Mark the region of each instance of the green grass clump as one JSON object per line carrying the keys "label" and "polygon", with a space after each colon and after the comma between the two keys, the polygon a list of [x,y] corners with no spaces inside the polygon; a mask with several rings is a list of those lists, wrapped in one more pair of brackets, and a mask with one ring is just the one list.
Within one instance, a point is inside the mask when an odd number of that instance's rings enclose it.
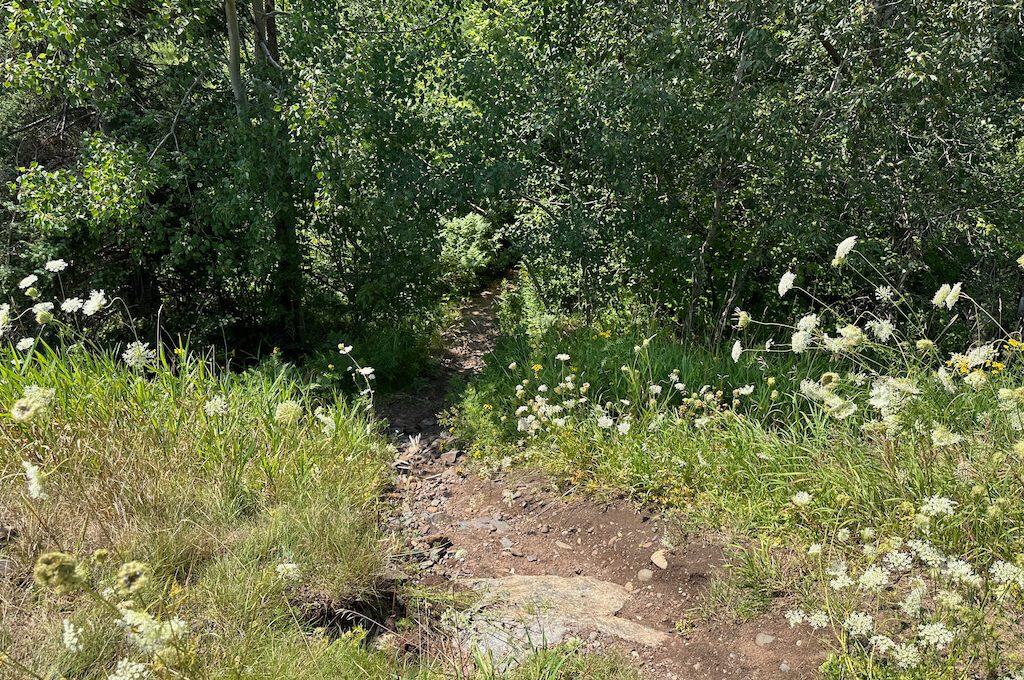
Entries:
{"label": "green grass clump", "polygon": [[[368,669],[384,664],[362,645],[308,635],[302,603],[316,599],[351,602],[373,595],[393,546],[380,529],[381,493],[389,479],[389,449],[363,406],[338,399],[312,400],[308,387],[280,371],[223,372],[184,351],[134,371],[112,356],[42,348],[32,359],[5,350],[0,368],[0,402],[9,407],[37,387],[54,392],[28,421],[5,418],[0,428],[3,441],[0,516],[18,532],[3,554],[8,566],[0,586],[5,607],[2,645],[11,659],[41,675],[102,677],[122,658],[149,664],[148,651],[130,644],[111,622],[125,602],[163,622],[181,618],[187,630],[178,642],[182,668],[202,668],[204,677],[321,677],[326,668],[339,677],[380,677]],[[83,572],[82,586],[62,594],[31,585],[35,560],[53,550],[73,556]],[[144,562],[150,576],[139,591],[110,591],[122,562]],[[80,629],[82,649],[74,654],[60,642],[64,618]],[[32,470],[42,488],[26,488],[26,470]],[[294,565],[295,577],[284,575],[281,565]]]}

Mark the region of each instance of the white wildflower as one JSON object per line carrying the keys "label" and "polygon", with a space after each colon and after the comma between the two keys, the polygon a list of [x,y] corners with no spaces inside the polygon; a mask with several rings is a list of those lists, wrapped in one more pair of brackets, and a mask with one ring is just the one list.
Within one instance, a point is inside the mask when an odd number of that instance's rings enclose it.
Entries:
{"label": "white wildflower", "polygon": [[602,415],[598,418],[597,423],[598,427],[605,429],[610,429],[615,424],[612,418],[606,415]]}
{"label": "white wildflower", "polygon": [[81,298],[74,297],[66,299],[60,305],[61,310],[66,313],[74,313],[82,309],[84,303]]}
{"label": "white wildflower", "polygon": [[937,650],[943,650],[954,640],[954,634],[942,622],[936,622],[922,625],[918,628],[918,636],[921,640],[923,645],[933,647]]}
{"label": "white wildflower", "polygon": [[20,351],[24,351],[28,350],[33,347],[35,341],[35,337],[25,337],[20,340],[16,345],[16,349]]}
{"label": "white wildflower", "polygon": [[846,259],[857,243],[857,236],[850,236],[838,244],[834,258],[832,262],[832,266],[838,266],[844,263]]}
{"label": "white wildflower", "polygon": [[812,494],[804,491],[800,491],[793,495],[791,499],[792,504],[797,507],[806,507],[812,502],[813,498]]}
{"label": "white wildflower", "polygon": [[48,497],[43,487],[41,471],[39,467],[27,461],[22,461],[22,465],[26,477],[27,489],[27,494],[31,500],[44,500]]}
{"label": "white wildflower", "polygon": [[822,611],[818,611],[813,613],[812,613],[807,617],[807,621],[811,628],[815,630],[823,629],[829,625],[829,619],[826,613]]}
{"label": "white wildflower", "polygon": [[981,587],[983,579],[976,573],[971,565],[964,560],[956,558],[949,558],[942,572],[943,577],[952,583],[975,588]]}
{"label": "white wildflower", "polygon": [[942,307],[945,303],[947,298],[951,292],[951,288],[949,284],[943,284],[935,293],[931,301],[934,307]]}
{"label": "white wildflower", "polygon": [[38,276],[32,274],[23,278],[18,284],[18,288],[23,290],[28,288],[34,285],[38,280]]}
{"label": "white wildflower", "polygon": [[157,354],[155,350],[149,348],[149,343],[135,341],[127,346],[121,356],[127,366],[133,369],[139,370],[153,364],[156,359]]}
{"label": "white wildflower", "polygon": [[880,654],[884,655],[886,654],[895,648],[896,644],[892,639],[887,636],[878,634],[871,637],[868,643],[872,650]]}
{"label": "white wildflower", "polygon": [[936,376],[940,383],[947,392],[952,393],[956,392],[957,386],[950,372],[944,367],[940,367],[937,372]]}
{"label": "white wildflower", "polygon": [[741,343],[738,339],[734,344],[731,351],[731,356],[734,362],[738,362],[743,352],[743,348]]}
{"label": "white wildflower", "polygon": [[917,556],[920,560],[930,567],[937,568],[942,567],[946,559],[942,552],[927,542],[915,539],[907,541],[907,545]]}
{"label": "white wildflower", "polygon": [[296,582],[301,579],[301,570],[298,564],[291,562],[283,562],[275,566],[275,571],[279,578],[287,581]]}
{"label": "white wildflower", "polygon": [[911,569],[913,562],[913,558],[909,553],[901,551],[894,551],[887,554],[884,558],[884,562],[891,570],[899,572],[905,572]]}
{"label": "white wildflower", "polygon": [[877,340],[884,343],[888,342],[893,337],[894,331],[894,327],[891,321],[887,319],[875,320],[870,321],[866,324],[866,328],[874,335]]}
{"label": "white wildflower", "polygon": [[975,389],[979,389],[987,383],[988,377],[983,369],[975,369],[964,377],[964,382],[971,387]]}
{"label": "white wildflower", "polygon": [[570,356],[564,353],[560,353],[555,356],[555,359],[561,362],[566,362],[570,360]]}
{"label": "white wildflower", "polygon": [[662,393],[663,389],[661,385],[649,385],[648,391],[651,396],[657,396]]}
{"label": "white wildflower", "polygon": [[106,680],[147,680],[151,675],[145,664],[131,661],[127,659],[120,659],[117,664],[114,673],[108,675]]}
{"label": "white wildflower", "polygon": [[87,316],[92,316],[106,306],[107,302],[105,291],[101,290],[92,290],[92,291],[88,299],[84,304],[82,310],[83,314]]}
{"label": "white wildflower", "polygon": [[802,317],[797,324],[797,329],[802,332],[811,333],[817,328],[819,322],[817,315],[813,313],[809,313]]}
{"label": "white wildflower", "polygon": [[631,428],[631,423],[627,420],[621,420],[617,426],[617,431],[622,435],[627,435]]}
{"label": "white wildflower", "polygon": [[1024,570],[1012,563],[1004,561],[995,561],[990,568],[990,573],[993,582],[999,585],[1011,585],[1015,584],[1024,589]]}
{"label": "white wildflower", "polygon": [[873,592],[877,592],[889,584],[890,573],[886,568],[874,565],[867,568],[858,580],[859,585],[862,590]]}
{"label": "white wildflower", "polygon": [[121,608],[122,618],[116,623],[126,630],[129,640],[145,653],[157,655],[166,650],[174,648],[185,635],[187,627],[181,619],[175,618],[163,621],[157,619],[147,612],[134,610],[127,608]]}
{"label": "white wildflower", "polygon": [[845,619],[843,626],[850,634],[856,637],[867,637],[873,629],[874,625],[874,620],[872,616],[864,612],[852,612]]}
{"label": "white wildflower", "polygon": [[938,496],[927,497],[922,503],[921,508],[921,513],[929,517],[933,517],[941,515],[953,515],[956,506],[956,502],[946,497]]}
{"label": "white wildflower", "polygon": [[799,331],[794,333],[791,339],[791,349],[793,353],[798,354],[802,353],[807,350],[811,343],[812,337],[810,332],[806,331]]}
{"label": "white wildflower", "polygon": [[963,436],[952,432],[945,425],[937,425],[931,432],[931,439],[934,446],[942,448],[956,445],[963,441]]}
{"label": "white wildflower", "polygon": [[876,287],[875,296],[878,301],[885,302],[891,302],[895,296],[895,292],[893,288],[887,285]]}
{"label": "white wildflower", "polygon": [[944,302],[947,309],[952,309],[960,297],[962,285],[959,281],[951,287],[949,292],[944,299]]}
{"label": "white wildflower", "polygon": [[790,271],[788,271],[782,275],[778,284],[778,293],[780,297],[784,297],[794,286],[794,283],[796,278],[795,274]]}
{"label": "white wildflower", "polygon": [[283,426],[294,426],[300,421],[304,414],[304,410],[301,404],[294,400],[287,400],[282,402],[276,407],[274,417],[276,423]]}
{"label": "white wildflower", "polygon": [[349,355],[353,349],[353,345],[347,345],[344,343],[339,343],[338,348],[340,354],[345,355]]}
{"label": "white wildflower", "polygon": [[23,396],[13,406],[11,412],[12,419],[17,422],[28,422],[38,416],[47,412],[55,395],[55,389],[40,387],[36,385],[26,385],[23,390]]}
{"label": "white wildflower", "polygon": [[911,669],[916,667],[921,663],[922,657],[920,652],[916,646],[912,644],[897,644],[890,652],[889,656],[894,664],[899,668],[905,670]]}
{"label": "white wildflower", "polygon": [[76,654],[82,650],[81,637],[82,629],[67,618],[63,619],[62,634],[62,641],[65,648],[72,654]]}
{"label": "white wildflower", "polygon": [[808,546],[807,550],[807,554],[811,556],[819,555],[822,553],[823,547],[821,543],[813,543]]}
{"label": "white wildflower", "polygon": [[218,394],[210,398],[204,405],[204,411],[207,416],[212,418],[227,415],[229,408],[226,398],[222,395]]}
{"label": "white wildflower", "polygon": [[64,259],[56,259],[55,260],[51,260],[45,263],[44,267],[46,271],[53,273],[58,273],[65,270],[68,264]]}
{"label": "white wildflower", "polygon": [[32,310],[35,315],[35,319],[38,324],[43,325],[52,321],[53,317],[52,311],[55,305],[51,302],[43,302],[33,305]]}
{"label": "white wildflower", "polygon": [[805,612],[801,610],[790,610],[785,613],[785,617],[789,623],[790,627],[794,627],[804,622],[807,616]]}

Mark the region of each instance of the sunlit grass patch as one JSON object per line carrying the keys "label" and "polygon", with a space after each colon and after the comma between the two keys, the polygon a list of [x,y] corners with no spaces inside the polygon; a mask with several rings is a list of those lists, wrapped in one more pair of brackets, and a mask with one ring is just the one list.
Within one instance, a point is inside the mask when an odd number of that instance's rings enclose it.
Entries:
{"label": "sunlit grass patch", "polygon": [[[273,670],[289,657],[301,658],[290,677],[318,674],[323,664],[353,663],[351,678],[374,657],[360,646],[311,641],[300,603],[308,596],[355,602],[376,590],[392,547],[380,530],[381,492],[388,481],[390,450],[363,405],[339,400],[315,400],[287,371],[228,373],[184,352],[131,369],[115,357],[74,350],[55,352],[42,347],[28,362],[22,353],[5,352],[0,367],[0,401],[8,406],[23,398],[28,385],[54,392],[32,417],[3,422],[1,518],[15,527],[15,539],[5,547],[3,646],[13,662],[42,675],[113,672],[120,658],[155,669],[154,648],[131,643],[124,630],[124,611],[137,611],[163,622],[181,619],[183,628],[174,637],[175,661],[182,669],[201,668],[212,677],[235,676],[234,665],[252,665],[245,677],[282,677]],[[39,556],[56,550],[78,564],[82,582],[62,593],[30,583]],[[115,588],[121,564],[132,561],[146,565],[145,585],[129,593]],[[68,624],[81,640],[80,649],[71,651],[62,636]]]}

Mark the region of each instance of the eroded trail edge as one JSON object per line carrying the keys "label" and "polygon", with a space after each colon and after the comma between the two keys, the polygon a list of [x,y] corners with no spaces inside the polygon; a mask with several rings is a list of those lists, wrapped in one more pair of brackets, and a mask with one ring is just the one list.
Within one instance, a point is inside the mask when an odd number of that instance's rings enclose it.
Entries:
{"label": "eroded trail edge", "polygon": [[405,538],[419,585],[468,594],[473,605],[458,618],[447,640],[429,645],[454,658],[467,658],[473,647],[492,657],[498,666],[512,666],[533,648],[556,645],[576,637],[592,650],[613,649],[627,656],[644,675],[653,678],[721,678],[814,677],[824,656],[815,641],[788,627],[778,611],[743,621],[693,616],[712,582],[727,568],[722,546],[712,536],[683,536],[668,522],[623,500],[602,505],[569,492],[557,493],[544,477],[514,471],[486,478],[464,463],[461,447],[439,422],[453,377],[471,379],[483,366],[497,336],[494,287],[465,304],[458,323],[444,333],[440,367],[425,386],[414,393],[398,396],[378,408],[395,438],[397,482],[393,495],[392,528]]}

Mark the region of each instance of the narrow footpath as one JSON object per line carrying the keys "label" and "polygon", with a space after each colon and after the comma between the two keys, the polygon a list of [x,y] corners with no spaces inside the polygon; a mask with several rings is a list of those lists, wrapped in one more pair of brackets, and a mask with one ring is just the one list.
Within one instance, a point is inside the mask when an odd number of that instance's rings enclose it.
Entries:
{"label": "narrow footpath", "polygon": [[725,615],[697,616],[710,583],[727,567],[723,549],[711,536],[681,535],[670,523],[623,500],[603,505],[568,492],[556,493],[545,478],[516,471],[485,479],[465,463],[461,447],[438,422],[453,378],[471,379],[482,367],[496,337],[495,286],[466,303],[459,322],[444,334],[442,364],[427,385],[413,394],[399,395],[377,409],[388,424],[398,448],[395,465],[399,477],[391,499],[395,509],[391,522],[394,531],[407,539],[407,550],[417,567],[417,584],[433,589],[473,595],[471,607],[453,628],[456,639],[426,643],[427,652],[465,660],[473,647],[491,655],[498,667],[513,665],[534,647],[551,646],[575,637],[592,650],[614,650],[632,660],[645,677],[685,680],[702,678],[813,678],[824,657],[819,644],[802,629],[790,629],[778,610],[748,621],[724,620]]}

